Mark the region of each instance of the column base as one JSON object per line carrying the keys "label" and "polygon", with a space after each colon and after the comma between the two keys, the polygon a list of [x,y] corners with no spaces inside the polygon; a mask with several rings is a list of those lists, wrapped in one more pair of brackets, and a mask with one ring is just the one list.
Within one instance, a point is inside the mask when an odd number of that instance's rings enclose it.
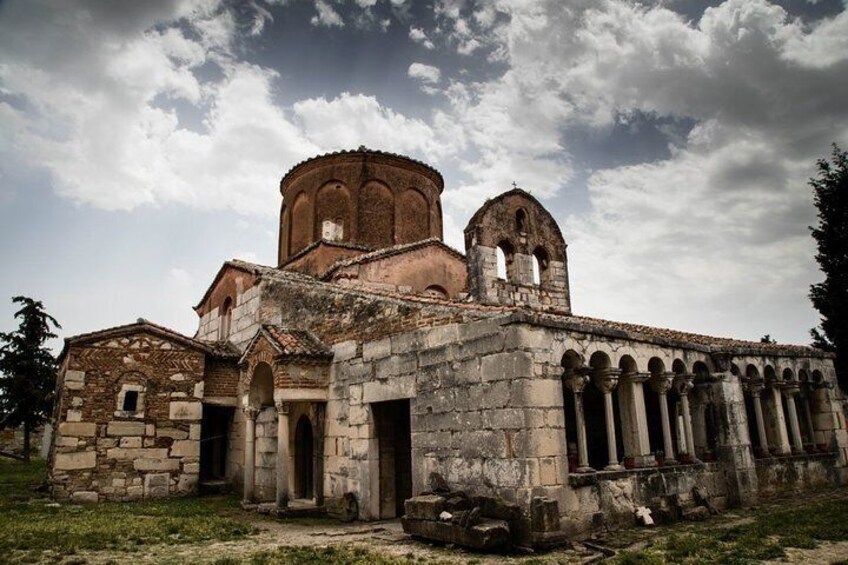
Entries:
{"label": "column base", "polygon": [[609,464],[611,465],[607,465],[604,469],[604,471],[622,471],[625,469],[622,465],[616,464]]}
{"label": "column base", "polygon": [[662,466],[670,466],[677,465],[680,463],[675,459],[670,459],[666,458],[664,461]]}
{"label": "column base", "polygon": [[595,473],[596,471],[594,468],[590,467],[586,466],[588,467],[579,467],[576,469],[576,473]]}

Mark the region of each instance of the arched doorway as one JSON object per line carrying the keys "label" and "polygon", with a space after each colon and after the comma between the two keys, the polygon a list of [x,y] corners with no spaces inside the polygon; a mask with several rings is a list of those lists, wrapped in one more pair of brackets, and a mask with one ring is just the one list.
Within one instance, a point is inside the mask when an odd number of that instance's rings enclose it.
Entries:
{"label": "arched doorway", "polygon": [[309,419],[306,415],[302,415],[297,422],[295,433],[295,498],[311,499],[314,495],[313,485],[314,483],[314,468],[313,464],[314,454],[314,445],[313,440],[312,425]]}

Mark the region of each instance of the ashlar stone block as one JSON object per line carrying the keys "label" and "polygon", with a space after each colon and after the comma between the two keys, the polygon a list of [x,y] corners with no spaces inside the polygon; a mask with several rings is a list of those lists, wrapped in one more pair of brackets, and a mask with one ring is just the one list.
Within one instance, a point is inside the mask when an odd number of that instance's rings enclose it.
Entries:
{"label": "ashlar stone block", "polygon": [[169,418],[172,420],[200,420],[202,417],[202,403],[189,401],[172,401],[169,405]]}

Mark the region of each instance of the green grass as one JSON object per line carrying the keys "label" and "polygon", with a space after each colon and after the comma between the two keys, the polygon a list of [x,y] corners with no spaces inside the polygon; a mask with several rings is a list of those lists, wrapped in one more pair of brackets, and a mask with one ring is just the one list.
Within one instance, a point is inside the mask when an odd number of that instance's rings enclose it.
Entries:
{"label": "green grass", "polygon": [[213,540],[230,540],[242,538],[254,532],[255,528],[240,515],[236,497],[178,498],[138,502],[129,504],[105,503],[92,506],[57,505],[48,498],[34,494],[29,487],[44,481],[45,467],[44,462],[33,462],[28,466],[16,461],[0,459],[0,563],[30,561],[47,551],[60,555],[73,555],[82,550],[111,550],[136,551],[145,545],[163,543],[186,543]]}
{"label": "green grass", "polygon": [[688,533],[674,534],[651,541],[645,550],[631,552],[625,551],[618,555],[614,562],[618,565],[656,565],[668,563],[739,565],[786,557],[785,548],[814,549],[820,541],[848,541],[848,500],[838,499],[818,503],[799,508],[766,511],[753,515],[753,522],[731,527],[721,528],[706,526]]}
{"label": "green grass", "polygon": [[242,561],[226,558],[216,561],[215,565],[240,565],[244,564],[257,565],[276,565],[280,564],[291,565],[410,565],[422,563],[413,557],[392,557],[383,555],[362,547],[344,547],[332,546],[330,547],[282,547],[272,551],[261,552],[254,554],[246,561]]}

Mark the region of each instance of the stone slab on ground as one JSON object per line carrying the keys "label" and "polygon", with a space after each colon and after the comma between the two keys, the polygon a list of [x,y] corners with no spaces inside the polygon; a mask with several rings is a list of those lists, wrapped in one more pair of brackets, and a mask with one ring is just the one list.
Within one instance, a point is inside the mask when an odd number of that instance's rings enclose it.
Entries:
{"label": "stone slab on ground", "polygon": [[404,517],[402,521],[404,532],[414,536],[483,551],[495,551],[508,547],[510,540],[509,525],[503,520],[485,520],[469,528],[464,528],[456,524],[426,520],[411,519]]}

